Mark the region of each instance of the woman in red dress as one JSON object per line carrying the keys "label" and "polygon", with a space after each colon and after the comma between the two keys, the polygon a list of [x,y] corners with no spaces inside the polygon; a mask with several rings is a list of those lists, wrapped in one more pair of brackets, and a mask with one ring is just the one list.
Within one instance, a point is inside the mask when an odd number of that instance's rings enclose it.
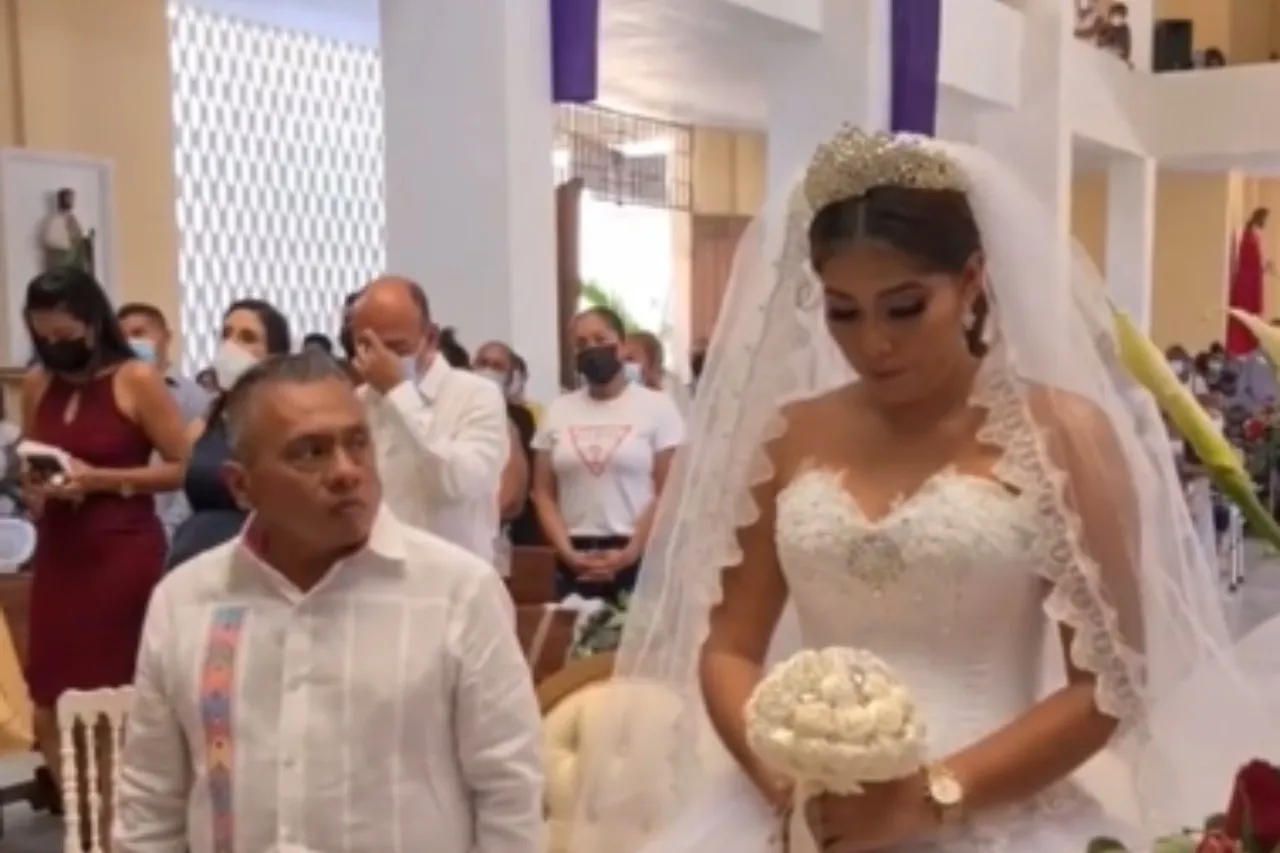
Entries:
{"label": "woman in red dress", "polygon": [[[23,477],[26,496],[37,516],[38,539],[34,556],[27,680],[36,709],[34,729],[49,772],[57,779],[60,766],[55,704],[63,691],[130,684],[144,616],[151,590],[162,575],[167,543],[151,495],[179,487],[187,448],[182,418],[159,372],[136,357],[118,325],[106,294],[92,275],[70,266],[42,273],[28,285],[23,312],[38,362],[24,377],[22,396],[24,437],[64,449],[74,460],[66,474],[44,478],[30,471]],[[153,452],[158,450],[164,462],[152,463]]]}

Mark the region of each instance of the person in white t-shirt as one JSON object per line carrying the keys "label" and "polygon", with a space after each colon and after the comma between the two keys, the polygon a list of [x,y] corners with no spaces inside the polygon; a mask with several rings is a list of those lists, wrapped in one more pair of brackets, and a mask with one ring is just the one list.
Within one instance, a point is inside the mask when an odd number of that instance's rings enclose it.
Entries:
{"label": "person in white t-shirt", "polygon": [[633,589],[654,513],[675,449],[683,441],[683,421],[670,395],[629,380],[623,366],[624,325],[614,311],[594,307],[577,315],[571,323],[577,367],[584,384],[580,389],[561,395],[547,407],[532,445],[535,452],[532,497],[546,538],[558,553],[557,592],[561,598],[571,595],[616,600]]}
{"label": "person in white t-shirt", "polygon": [[623,349],[624,369],[628,374],[628,378],[653,390],[662,391],[670,395],[682,416],[686,416],[691,405],[691,397],[687,388],[680,378],[665,368],[665,347],[656,335],[645,331],[633,332],[628,335]]}

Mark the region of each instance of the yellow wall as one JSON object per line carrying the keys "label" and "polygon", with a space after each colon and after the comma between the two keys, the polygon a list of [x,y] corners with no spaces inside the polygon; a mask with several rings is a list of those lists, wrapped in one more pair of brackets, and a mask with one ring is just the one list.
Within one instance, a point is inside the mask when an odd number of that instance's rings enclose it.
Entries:
{"label": "yellow wall", "polygon": [[1077,175],[1073,185],[1072,210],[1072,228],[1075,238],[1089,255],[1099,270],[1105,269],[1106,259],[1107,203],[1108,181],[1104,172]]}
{"label": "yellow wall", "polygon": [[[1194,349],[1223,338],[1225,319],[1226,285],[1234,238],[1250,210],[1273,196],[1280,212],[1280,185],[1248,180],[1236,174],[1200,174],[1160,170],[1157,183],[1152,336],[1162,347],[1177,342]],[[1075,178],[1072,212],[1073,230],[1076,237],[1102,268],[1105,262],[1107,181],[1104,174],[1084,174]],[[1280,258],[1280,237],[1273,237],[1274,247],[1268,246],[1268,256]],[[1268,306],[1280,306],[1275,291],[1269,295]]]}
{"label": "yellow wall", "polygon": [[0,0],[0,147],[18,146],[61,152],[73,152],[111,160],[115,167],[118,274],[118,294],[124,300],[144,300],[159,306],[176,326],[178,320],[177,243],[167,16],[165,0]]}
{"label": "yellow wall", "polygon": [[1231,63],[1265,62],[1272,53],[1280,50],[1280,0],[1156,0],[1156,18],[1188,18],[1195,22],[1194,37],[1196,51],[1215,46],[1223,50]]}
{"label": "yellow wall", "polygon": [[755,216],[764,204],[766,177],[766,138],[760,133],[708,128],[695,128],[692,149],[692,209],[695,214]]}

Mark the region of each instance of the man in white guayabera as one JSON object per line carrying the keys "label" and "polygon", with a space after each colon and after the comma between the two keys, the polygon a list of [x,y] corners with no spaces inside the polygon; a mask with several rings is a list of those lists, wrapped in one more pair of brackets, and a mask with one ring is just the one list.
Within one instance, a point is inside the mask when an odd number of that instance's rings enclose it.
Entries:
{"label": "man in white guayabera", "polygon": [[253,516],[242,535],[189,561],[157,587],[147,615],[122,759],[113,853],[254,853],[273,850],[430,851],[437,853],[542,853],[544,838],[540,717],[529,673],[511,624],[509,599],[500,579],[485,562],[464,550],[400,522],[382,505],[369,425],[349,377],[325,354],[305,353],[263,361],[246,371],[229,394],[225,410],[232,461],[227,468],[228,486]]}

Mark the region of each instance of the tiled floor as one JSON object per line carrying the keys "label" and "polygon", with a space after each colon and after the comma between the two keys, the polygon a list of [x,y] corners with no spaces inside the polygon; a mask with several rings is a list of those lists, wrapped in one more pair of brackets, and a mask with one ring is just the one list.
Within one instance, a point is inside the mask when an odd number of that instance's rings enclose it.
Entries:
{"label": "tiled floor", "polygon": [[[1255,567],[1242,591],[1231,597],[1228,606],[1229,615],[1241,634],[1280,612],[1280,559],[1273,557],[1263,558],[1259,556],[1250,562]],[[6,832],[0,843],[2,853],[61,853],[61,820],[47,815],[34,815],[24,806],[12,806],[5,811]],[[16,780],[29,778],[35,761],[25,758],[0,761],[0,787]]]}

